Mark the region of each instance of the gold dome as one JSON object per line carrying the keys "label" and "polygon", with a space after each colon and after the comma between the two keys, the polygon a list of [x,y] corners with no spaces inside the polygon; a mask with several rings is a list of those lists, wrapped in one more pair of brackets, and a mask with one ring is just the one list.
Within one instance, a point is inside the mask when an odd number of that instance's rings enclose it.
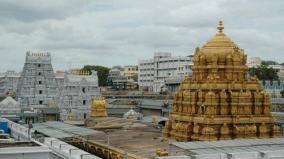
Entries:
{"label": "gold dome", "polygon": [[185,78],[181,84],[179,89],[175,95],[173,103],[173,108],[170,114],[169,119],[163,132],[168,137],[172,137],[178,140],[200,140],[204,141],[211,140],[217,140],[241,138],[266,137],[276,137],[280,135],[279,127],[274,125],[274,119],[270,112],[270,106],[271,104],[269,95],[265,93],[259,81],[255,77],[247,78],[246,54],[223,33],[224,28],[221,21],[216,29],[218,29],[218,33],[201,48],[197,48],[194,55],[194,64],[192,68],[192,76]]}
{"label": "gold dome", "polygon": [[201,48],[196,48],[194,58],[193,74],[203,72],[201,76],[195,76],[199,80],[205,80],[211,76],[215,76],[217,73],[219,78],[226,80],[233,80],[233,78],[227,76],[227,72],[225,72],[225,68],[230,68],[238,66],[237,71],[239,75],[240,79],[234,79],[243,81],[245,77],[247,69],[246,63],[247,57],[244,53],[243,49],[241,49],[228,37],[223,32],[224,27],[222,21],[220,21],[218,27],[218,33],[212,38]]}
{"label": "gold dome", "polygon": [[230,38],[226,36],[227,35],[223,33],[223,29],[224,29],[222,21],[219,21],[219,24],[217,28],[219,30],[217,34],[206,43],[202,48],[205,49],[215,49],[217,47],[218,49],[222,48],[227,49],[232,49],[236,47],[238,47]]}

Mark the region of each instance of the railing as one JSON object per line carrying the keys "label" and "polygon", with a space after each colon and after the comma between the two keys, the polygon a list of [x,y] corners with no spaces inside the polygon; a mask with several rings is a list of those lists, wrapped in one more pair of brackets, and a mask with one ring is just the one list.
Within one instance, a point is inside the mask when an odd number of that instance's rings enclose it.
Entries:
{"label": "railing", "polygon": [[126,159],[124,158],[131,159],[145,159],[145,158],[138,156],[134,154],[128,153],[126,151],[110,146],[106,144],[100,143],[93,141],[88,141],[87,139],[81,138],[72,138],[71,140],[67,141],[66,142],[71,144],[84,150],[90,153],[95,154],[103,158],[110,159]]}

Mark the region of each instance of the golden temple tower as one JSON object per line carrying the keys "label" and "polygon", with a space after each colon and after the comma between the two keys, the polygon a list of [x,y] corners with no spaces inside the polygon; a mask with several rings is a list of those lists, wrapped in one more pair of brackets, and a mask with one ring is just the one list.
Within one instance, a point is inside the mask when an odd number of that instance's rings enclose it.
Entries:
{"label": "golden temple tower", "polygon": [[102,117],[107,117],[106,107],[105,105],[105,101],[104,97],[94,97],[92,98],[91,113],[91,118]]}
{"label": "golden temple tower", "polygon": [[176,93],[174,98],[173,109],[170,115],[170,119],[167,123],[163,132],[165,136],[174,138],[179,141],[199,140],[203,141],[242,138],[264,138],[280,136],[280,128],[274,124],[274,119],[270,112],[270,95],[264,91],[261,85],[256,77],[247,77],[248,68],[246,65],[247,57],[244,53],[244,50],[240,48],[223,33],[224,26],[220,20],[218,27],[218,33],[201,48],[196,48],[194,56],[194,64],[192,68],[193,73],[192,76],[186,77],[181,84],[179,89]]}

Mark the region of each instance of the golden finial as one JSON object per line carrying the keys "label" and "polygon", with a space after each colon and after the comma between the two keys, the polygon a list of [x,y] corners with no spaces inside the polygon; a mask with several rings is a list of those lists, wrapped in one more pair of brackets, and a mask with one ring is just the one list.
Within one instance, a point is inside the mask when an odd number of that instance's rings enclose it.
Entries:
{"label": "golden finial", "polygon": [[219,30],[219,33],[223,33],[224,25],[223,27],[223,22],[221,21],[219,21],[217,29]]}

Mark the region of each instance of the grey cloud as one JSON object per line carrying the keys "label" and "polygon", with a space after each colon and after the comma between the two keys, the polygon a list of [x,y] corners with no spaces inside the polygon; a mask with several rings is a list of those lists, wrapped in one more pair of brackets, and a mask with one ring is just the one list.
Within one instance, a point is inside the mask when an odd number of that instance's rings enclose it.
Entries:
{"label": "grey cloud", "polygon": [[46,19],[63,19],[71,15],[77,14],[83,11],[87,8],[88,1],[68,0],[69,1],[55,0],[48,0],[50,1],[42,0],[17,0],[13,1],[9,0],[2,0],[0,3],[0,11],[1,19],[7,21],[15,19],[20,21],[29,22]]}
{"label": "grey cloud", "polygon": [[1,0],[0,5],[0,45],[1,59],[0,71],[11,69],[22,70],[26,50],[45,51],[51,52],[55,69],[66,69],[70,67],[79,67],[85,64],[98,64],[110,66],[114,65],[135,64],[140,59],[151,58],[156,51],[167,51],[172,52],[176,55],[187,55],[192,53],[195,47],[204,45],[208,39],[215,35],[217,20],[223,19],[225,27],[225,33],[251,56],[259,56],[265,59],[271,59],[283,62],[284,58],[282,54],[284,39],[284,35],[282,27],[284,23],[284,1],[278,0],[273,1],[261,0],[206,0],[202,1],[194,0],[146,0],[142,1],[136,0],[48,0],[13,0]]}

